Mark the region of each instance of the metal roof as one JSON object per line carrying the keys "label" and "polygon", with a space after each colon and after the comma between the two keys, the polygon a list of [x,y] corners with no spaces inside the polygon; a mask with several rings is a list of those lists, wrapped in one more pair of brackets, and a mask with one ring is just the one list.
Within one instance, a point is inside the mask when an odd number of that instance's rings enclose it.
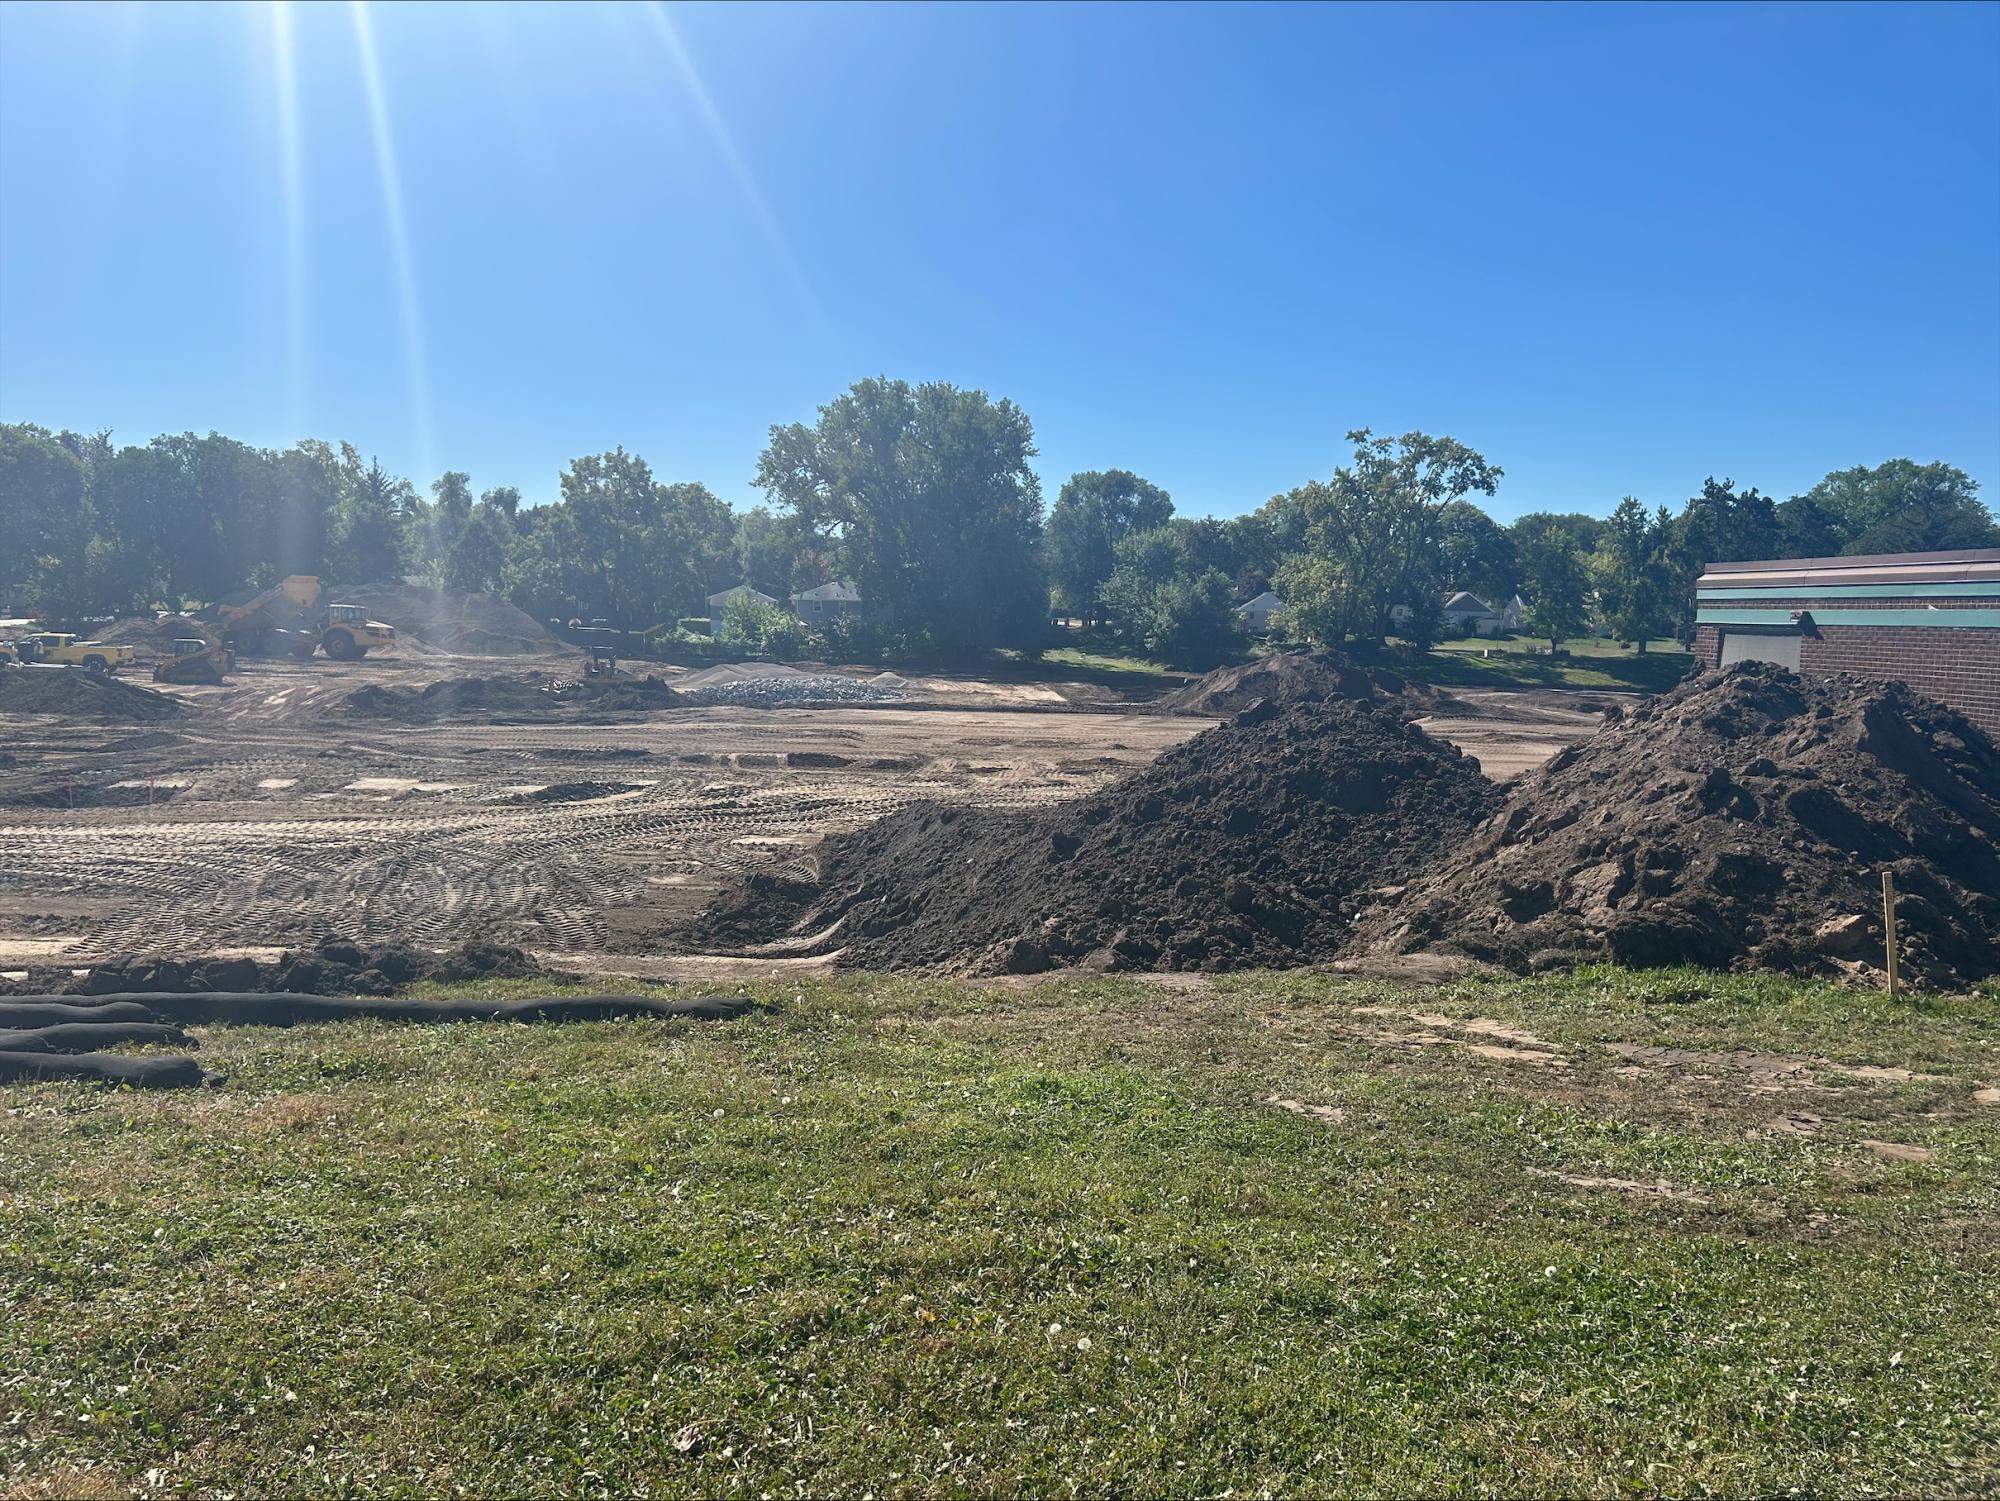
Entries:
{"label": "metal roof", "polygon": [[1964,594],[1983,595],[2000,589],[2000,547],[1919,553],[1722,562],[1710,563],[1697,581],[1697,590],[1712,597],[1746,597],[1735,591],[1750,591],[1755,594],[1814,594],[1832,589],[1847,595],[1919,593],[1927,595]]}

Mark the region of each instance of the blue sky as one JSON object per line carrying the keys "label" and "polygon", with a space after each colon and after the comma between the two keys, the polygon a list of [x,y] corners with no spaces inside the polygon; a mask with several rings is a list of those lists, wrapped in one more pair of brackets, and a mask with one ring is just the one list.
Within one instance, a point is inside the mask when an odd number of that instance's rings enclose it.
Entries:
{"label": "blue sky", "polygon": [[1183,513],[1235,514],[1334,466],[1350,427],[1451,433],[1506,468],[1496,514],[1682,500],[1711,472],[1788,495],[1831,469],[1901,455],[1961,464],[2000,502],[2000,6],[881,7],[381,5],[0,5],[0,418],[148,436],[210,427],[259,444],[342,437],[423,483],[448,464],[546,500],[569,457],[621,444],[744,505],[765,434],[871,374],[954,381],[1017,400],[1035,421],[1048,497],[1074,469],[1127,466],[1169,488]]}

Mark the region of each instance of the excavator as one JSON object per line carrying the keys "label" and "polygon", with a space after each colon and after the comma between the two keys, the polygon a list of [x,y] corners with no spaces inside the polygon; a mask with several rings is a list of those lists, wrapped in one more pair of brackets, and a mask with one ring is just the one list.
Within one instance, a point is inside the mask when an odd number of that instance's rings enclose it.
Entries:
{"label": "excavator", "polygon": [[217,618],[223,648],[248,655],[267,655],[285,652],[302,659],[321,651],[334,660],[356,661],[372,649],[394,645],[395,628],[369,618],[363,606],[322,603],[321,583],[317,576],[292,575],[242,604],[222,607]]}
{"label": "excavator", "polygon": [[226,681],[225,674],[235,670],[235,655],[219,638],[175,638],[172,643],[172,655],[158,662],[153,668],[152,679],[157,682],[185,685],[220,685]]}

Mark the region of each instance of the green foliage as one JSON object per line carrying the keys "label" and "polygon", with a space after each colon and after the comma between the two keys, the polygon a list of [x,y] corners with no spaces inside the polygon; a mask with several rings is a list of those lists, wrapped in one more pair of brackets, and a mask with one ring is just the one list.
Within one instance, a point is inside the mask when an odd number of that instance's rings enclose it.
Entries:
{"label": "green foliage", "polygon": [[1581,634],[1589,624],[1590,574],[1583,555],[1575,545],[1571,532],[1553,526],[1539,531],[1519,547],[1519,561],[1523,597],[1529,607],[1529,624],[1554,647],[1564,638]]}
{"label": "green foliage", "polygon": [[1126,470],[1078,472],[1064,485],[1050,513],[1044,535],[1044,552],[1054,605],[1060,611],[1096,620],[1102,603],[1101,593],[1117,564],[1116,547],[1128,534],[1167,526],[1174,510],[1168,492]]}
{"label": "green foliage", "polygon": [[1338,468],[1330,482],[1314,481],[1293,492],[1286,507],[1303,520],[1302,550],[1281,564],[1272,582],[1296,628],[1309,638],[1332,644],[1351,636],[1381,639],[1396,604],[1417,608],[1444,586],[1442,541],[1448,508],[1471,492],[1494,493],[1503,471],[1458,441],[1412,432],[1398,438],[1374,437],[1365,429],[1348,434],[1355,447],[1352,464]]}
{"label": "green foliage", "polygon": [[803,621],[783,607],[752,597],[740,597],[727,602],[718,639],[751,654],[788,658],[803,656],[812,633]]}
{"label": "green foliage", "polygon": [[1036,453],[1028,417],[1010,402],[938,382],[913,387],[902,381],[870,378],[821,408],[815,425],[775,426],[758,466],[758,482],[818,535],[835,545],[866,601],[902,634],[920,634],[946,653],[1041,640],[1049,596],[1039,557],[1042,514],[1039,482],[1028,462]]}
{"label": "green foliage", "polygon": [[1664,507],[1651,515],[1635,497],[1625,497],[1603,527],[1591,567],[1601,614],[1606,627],[1617,640],[1635,642],[1643,652],[1647,640],[1667,630],[1673,621],[1672,570],[1667,554],[1672,542],[1673,521]]}
{"label": "green foliage", "polygon": [[41,607],[60,602],[62,594],[75,587],[75,576],[82,563],[91,520],[86,504],[87,478],[83,460],[44,429],[27,424],[0,424],[0,605],[12,600],[22,607]]}
{"label": "green foliage", "polygon": [[1788,519],[1803,531],[1810,526],[1817,544],[1838,537],[1838,551],[1849,555],[2000,546],[2000,526],[1990,509],[1977,499],[1978,485],[1964,471],[1942,462],[1920,465],[1907,458],[1891,460],[1873,468],[1862,466],[1829,474],[1806,495],[1786,504],[1801,506]]}

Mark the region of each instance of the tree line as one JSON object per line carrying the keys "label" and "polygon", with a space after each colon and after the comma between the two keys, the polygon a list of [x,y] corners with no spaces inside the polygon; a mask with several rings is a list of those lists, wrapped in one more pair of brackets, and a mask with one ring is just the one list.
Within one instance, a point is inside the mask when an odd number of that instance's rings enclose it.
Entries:
{"label": "tree line", "polygon": [[261,449],[221,435],[163,435],[142,446],[24,423],[0,425],[0,606],[70,619],[188,607],[303,572],[346,583],[410,577],[448,589],[503,593],[539,618],[580,616],[648,630],[705,613],[705,597],[742,582],[777,598],[839,578],[856,583],[865,605],[833,645],[856,652],[893,646],[951,654],[1049,645],[1052,615],[1090,624],[1133,651],[1178,665],[1205,666],[1241,646],[1236,608],[1269,588],[1280,597],[1286,634],[1315,642],[1435,638],[1445,592],[1464,588],[1497,608],[1519,595],[1535,633],[1555,641],[1595,629],[1629,642],[1692,633],[1693,581],[1707,561],[2000,545],[2000,527],[1963,470],[1904,459],[1832,473],[1806,493],[1781,500],[1713,478],[1677,509],[1625,497],[1605,516],[1535,512],[1502,526],[1478,502],[1497,493],[1503,470],[1453,438],[1352,432],[1350,461],[1232,520],[1178,516],[1166,489],[1124,469],[1073,474],[1045,508],[1030,419],[1012,402],[946,384],[862,380],[803,423],[774,426],[755,472],[768,503],[738,513],[700,483],[666,480],[625,449],[577,458],[561,472],[555,501],[528,506],[510,485],[477,490],[467,472],[447,470],[422,491],[344,442]]}

